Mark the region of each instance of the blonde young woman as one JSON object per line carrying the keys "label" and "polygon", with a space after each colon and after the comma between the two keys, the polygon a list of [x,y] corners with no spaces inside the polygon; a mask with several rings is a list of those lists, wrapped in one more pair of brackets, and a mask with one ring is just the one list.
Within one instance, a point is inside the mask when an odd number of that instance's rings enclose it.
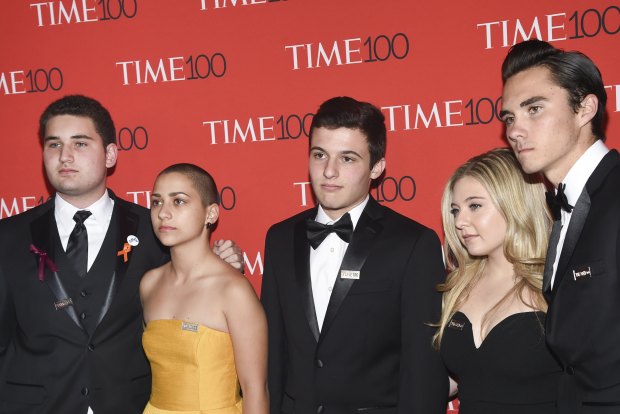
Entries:
{"label": "blonde young woman", "polygon": [[[170,248],[171,261],[146,273],[142,279],[140,289],[146,326],[143,336],[144,349],[151,364],[153,381],[151,396],[144,414],[241,414],[268,414],[268,397],[266,380],[267,352],[267,332],[264,312],[251,286],[245,277],[214,254],[209,247],[209,235],[219,216],[217,188],[208,172],[192,164],[175,164],[162,171],[155,181],[151,202],[151,217],[154,231],[161,243]],[[239,387],[243,393],[243,402]]]}
{"label": "blonde young woman", "polygon": [[550,219],[545,202],[543,184],[534,177],[524,175],[512,151],[505,149],[496,149],[473,158],[457,169],[447,183],[442,200],[442,213],[445,236],[445,254],[449,273],[446,283],[438,287],[443,293],[443,309],[438,331],[434,340],[452,377],[458,384],[461,414],[555,414],[556,391],[560,368],[546,347],[543,327],[547,306],[541,290]]}

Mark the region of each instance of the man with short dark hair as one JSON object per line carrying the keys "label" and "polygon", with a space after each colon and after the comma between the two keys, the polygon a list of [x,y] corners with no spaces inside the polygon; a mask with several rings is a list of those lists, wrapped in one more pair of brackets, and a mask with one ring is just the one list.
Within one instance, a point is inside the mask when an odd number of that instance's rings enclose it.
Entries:
{"label": "man with short dark hair", "polygon": [[607,98],[600,72],[593,62],[582,53],[562,51],[545,42],[530,40],[514,46],[507,55],[502,68],[503,89],[501,117],[505,124],[507,138],[525,172],[530,173],[542,172],[556,189],[547,195],[555,220],[550,240],[543,282],[544,293],[549,303],[546,325],[547,343],[564,368],[558,398],[558,413],[620,413],[620,323],[617,317],[620,312],[620,156],[616,150],[610,151],[604,144],[604,117]]}
{"label": "man with short dark hair", "polygon": [[[16,216],[0,221],[0,413],[138,414],[142,412],[149,397],[151,381],[150,368],[141,346],[143,320],[138,288],[142,274],[167,260],[167,253],[155,239],[148,210],[119,198],[106,188],[107,173],[117,162],[116,132],[110,114],[98,101],[79,95],[64,97],[50,105],[41,116],[40,127],[44,164],[49,182],[56,190],[56,195],[47,203]],[[241,257],[235,249],[228,248],[220,255],[242,267]]]}
{"label": "man with short dark hair", "polygon": [[369,196],[370,183],[381,176],[385,167],[386,132],[383,113],[373,105],[346,97],[337,97],[324,102],[313,119],[310,131],[309,169],[311,184],[319,205],[271,227],[266,237],[265,264],[261,299],[267,313],[269,333],[269,384],[272,414],[285,413],[307,414],[326,413],[376,413],[445,414],[448,392],[448,378],[439,356],[432,348],[431,340],[434,330],[429,324],[439,320],[442,300],[435,287],[445,276],[439,240],[433,231],[379,204]]}

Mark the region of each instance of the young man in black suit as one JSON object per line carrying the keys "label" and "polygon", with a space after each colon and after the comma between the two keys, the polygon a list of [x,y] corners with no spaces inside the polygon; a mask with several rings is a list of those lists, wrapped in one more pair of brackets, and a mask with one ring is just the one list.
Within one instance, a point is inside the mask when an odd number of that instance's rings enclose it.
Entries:
{"label": "young man in black suit", "polygon": [[[98,101],[79,95],[65,97],[51,104],[40,118],[40,129],[44,164],[49,182],[56,190],[56,196],[46,203],[19,215],[0,221],[0,412],[4,414],[20,413],[131,414],[141,413],[149,397],[151,381],[150,368],[141,347],[142,313],[138,290],[141,275],[167,260],[167,253],[155,238],[148,210],[119,198],[106,188],[107,173],[117,162],[116,130],[110,114]],[[220,256],[241,268],[242,260],[239,251],[227,242]]]}
{"label": "young man in black suit", "polygon": [[578,52],[564,52],[542,41],[532,40],[514,46],[508,54],[502,68],[504,86],[501,116],[506,126],[507,138],[526,173],[542,172],[556,189],[547,195],[555,217],[544,274],[543,289],[549,304],[546,326],[547,343],[565,369],[558,395],[558,413],[620,413],[620,272],[620,154],[605,147],[604,122],[606,93],[599,70],[589,58]]}
{"label": "young man in black suit", "polygon": [[386,131],[382,112],[370,104],[347,97],[337,97],[324,102],[313,119],[310,131],[309,169],[311,184],[319,205],[272,226],[266,237],[265,262],[261,299],[267,313],[269,334],[269,384],[272,414],[371,413],[445,414],[448,391],[448,379],[438,354],[432,349],[431,340],[434,330],[429,324],[439,320],[441,299],[435,288],[445,277],[439,240],[433,231],[379,204],[369,196],[371,182],[381,176],[385,167]]}

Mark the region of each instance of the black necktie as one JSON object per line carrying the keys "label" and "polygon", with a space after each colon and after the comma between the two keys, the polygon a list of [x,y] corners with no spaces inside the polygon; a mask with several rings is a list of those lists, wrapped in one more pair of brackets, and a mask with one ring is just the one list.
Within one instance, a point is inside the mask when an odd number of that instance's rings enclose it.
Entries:
{"label": "black necktie", "polygon": [[332,225],[323,224],[311,219],[307,219],[307,235],[309,242],[313,249],[316,249],[331,232],[335,232],[342,240],[348,243],[351,241],[353,232],[353,225],[349,213],[346,213],[345,215]]}
{"label": "black necktie", "polygon": [[549,207],[553,216],[554,220],[559,220],[561,217],[561,210],[571,213],[573,206],[569,204],[566,196],[564,192],[566,185],[561,183],[558,186],[558,187],[556,192],[552,191],[546,191],[546,200]]}
{"label": "black necktie", "polygon": [[74,228],[70,235],[66,251],[68,257],[73,264],[75,269],[80,277],[84,277],[87,273],[88,251],[88,237],[86,228],[84,222],[92,213],[86,210],[78,210],[73,217],[73,219],[76,223]]}

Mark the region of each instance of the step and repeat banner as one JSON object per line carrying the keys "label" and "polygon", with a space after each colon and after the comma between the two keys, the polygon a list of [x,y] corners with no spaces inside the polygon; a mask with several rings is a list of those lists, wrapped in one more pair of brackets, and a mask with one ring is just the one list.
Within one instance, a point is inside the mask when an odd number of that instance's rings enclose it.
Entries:
{"label": "step and repeat banner", "polygon": [[110,110],[118,129],[119,161],[109,177],[109,186],[120,196],[147,207],[155,175],[171,163],[192,162],[213,174],[221,192],[222,212],[215,238],[232,238],[244,249],[247,277],[260,292],[265,234],[269,226],[313,205],[307,169],[309,124],[319,104],[330,97],[345,95],[374,103],[384,111],[388,129],[387,173],[371,194],[380,202],[436,230],[441,236],[440,199],[444,184],[455,168],[472,156],[495,147],[507,146],[498,116],[501,92],[500,66],[510,46],[522,40],[537,37],[563,49],[583,51],[594,60],[602,71],[608,94],[608,146],[618,148],[620,131],[620,1],[544,1],[498,2],[334,0],[60,0],[50,1],[18,0],[0,5],[0,123],[3,135],[0,156],[0,220],[42,204],[52,193],[45,181],[37,132],[39,115],[50,102],[65,95],[79,93],[98,99]]}

